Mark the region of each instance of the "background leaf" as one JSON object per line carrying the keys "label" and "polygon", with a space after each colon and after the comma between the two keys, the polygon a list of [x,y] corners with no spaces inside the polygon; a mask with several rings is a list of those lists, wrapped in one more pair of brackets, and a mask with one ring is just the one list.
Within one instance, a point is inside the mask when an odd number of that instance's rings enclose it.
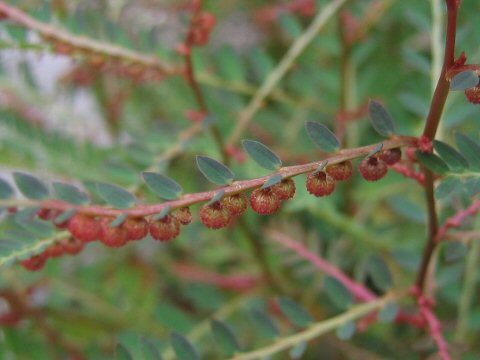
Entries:
{"label": "background leaf", "polygon": [[236,352],[240,350],[240,346],[233,332],[229,326],[222,322],[218,320],[213,319],[211,322],[211,327],[216,343],[220,345],[220,346],[228,356],[232,355]]}
{"label": "background leaf", "polygon": [[125,209],[129,208],[135,204],[136,200],[135,196],[126,190],[116,185],[107,183],[97,183],[97,189],[100,196],[110,205],[117,208]]}
{"label": "background leaf", "polygon": [[457,171],[461,171],[469,167],[469,165],[466,159],[457,151],[449,145],[439,140],[434,140],[434,149],[447,164],[451,170]]}
{"label": "background leaf", "polygon": [[279,331],[277,327],[273,321],[268,314],[261,310],[257,309],[251,309],[251,317],[255,323],[260,332],[265,335],[269,339],[274,339],[279,335]]}
{"label": "background leaf", "polygon": [[282,166],[282,162],[276,154],[266,146],[258,141],[250,140],[242,140],[242,144],[245,150],[252,159],[260,166],[268,170],[276,171]]}
{"label": "background leaf", "polygon": [[115,359],[118,360],[133,360],[133,358],[128,350],[125,346],[121,344],[117,344],[115,350]]}
{"label": "background leaf", "polygon": [[13,173],[14,180],[21,193],[28,198],[36,200],[43,200],[49,197],[49,191],[46,185],[41,181],[37,178],[32,175],[24,173],[18,172]]}
{"label": "background leaf", "polygon": [[476,142],[468,136],[458,132],[455,135],[456,143],[463,156],[466,158],[471,168],[476,171],[480,171],[480,147],[477,142]]}
{"label": "background leaf", "polygon": [[199,360],[200,356],[198,352],[192,344],[181,334],[176,332],[171,332],[171,342],[175,352],[179,360]]}
{"label": "background leaf", "polygon": [[218,185],[227,185],[232,183],[234,179],[234,175],[232,171],[227,167],[223,164],[212,158],[204,156],[196,156],[197,167],[209,181]]}
{"label": "background leaf", "polygon": [[395,133],[395,129],[393,119],[386,109],[378,102],[374,100],[369,100],[369,115],[373,126],[376,131],[381,135],[385,137],[388,137]]}
{"label": "background leaf", "polygon": [[313,319],[312,317],[305,308],[293,300],[286,297],[278,297],[277,302],[282,312],[289,320],[291,322],[297,326],[301,327],[305,327],[312,323]]}
{"label": "background leaf", "polygon": [[455,91],[463,91],[469,88],[477,86],[479,82],[479,77],[476,72],[471,70],[467,70],[459,73],[454,76],[451,80],[450,85],[450,90]]}
{"label": "background leaf", "polygon": [[143,357],[143,360],[162,360],[162,358],[156,346],[149,340],[144,337],[140,337],[139,341],[140,343],[141,352]]}
{"label": "background leaf", "polygon": [[416,151],[416,156],[419,161],[429,169],[433,172],[436,173],[443,175],[449,171],[449,169],[445,162],[440,158],[436,155],[431,153],[426,153],[418,151]]}
{"label": "background leaf", "polygon": [[309,136],[312,141],[322,150],[326,152],[334,152],[340,149],[340,144],[338,140],[334,134],[324,125],[318,122],[306,121],[306,129]]}
{"label": "background leaf", "polygon": [[53,182],[52,186],[54,190],[56,197],[61,200],[75,205],[83,205],[88,204],[89,200],[88,196],[82,192],[76,187],[72,185],[58,182]]}
{"label": "background leaf", "polygon": [[143,172],[142,177],[148,188],[158,196],[163,199],[168,200],[174,200],[180,197],[183,191],[182,187],[178,183],[172,179],[164,175],[158,173],[150,172]]}
{"label": "background leaf", "polygon": [[15,194],[14,190],[10,185],[10,184],[6,182],[6,181],[0,178],[0,199],[7,199],[11,197]]}

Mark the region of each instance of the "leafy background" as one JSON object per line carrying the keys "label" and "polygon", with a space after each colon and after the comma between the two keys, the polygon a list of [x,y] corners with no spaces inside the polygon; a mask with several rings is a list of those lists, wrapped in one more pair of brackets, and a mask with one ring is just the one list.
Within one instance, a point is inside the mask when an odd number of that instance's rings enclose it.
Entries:
{"label": "leafy background", "polygon": [[[271,240],[276,231],[302,243],[377,292],[409,285],[414,280],[425,237],[425,212],[422,188],[391,171],[380,183],[365,183],[357,174],[330,197],[318,199],[306,194],[302,176],[296,178],[297,195],[274,216],[261,217],[248,210],[242,222],[218,231],[207,230],[197,221],[184,228],[179,238],[167,244],[146,240],[113,250],[96,243],[88,246],[79,256],[54,259],[39,273],[30,273],[15,265],[0,268],[0,293],[8,288],[25,295],[38,317],[32,315],[13,327],[0,328],[1,358],[40,359],[57,357],[62,352],[46,329],[54,329],[65,341],[81,348],[88,359],[110,358],[119,341],[135,359],[141,357],[143,337],[162,350],[165,359],[173,356],[171,344],[188,337],[207,359],[226,358],[231,346],[230,339],[219,341],[210,330],[210,318],[226,320],[243,348],[258,348],[268,343],[273,330],[254,323],[261,315],[249,315],[253,309],[272,314],[273,298],[287,295],[303,306],[317,321],[345,311],[351,301],[346,293],[310,265]],[[181,143],[177,157],[158,162],[175,143],[178,135],[193,124],[184,113],[197,107],[190,88],[179,76],[141,83],[107,73],[97,73],[87,86],[70,81],[73,71],[82,68],[82,61],[52,54],[36,34],[7,23],[0,23],[0,177],[11,182],[12,170],[31,172],[45,180],[75,181],[92,191],[91,181],[111,182],[130,189],[139,188],[140,172],[148,169],[164,173],[180,182],[187,193],[212,189],[195,167],[195,154],[222,158],[207,130]],[[308,140],[303,123],[308,120],[319,121],[333,129],[344,95],[348,94],[350,110],[358,108],[370,98],[381,99],[394,117],[399,134],[418,135],[423,126],[432,91],[431,2],[387,1],[385,10],[368,31],[368,35],[352,47],[348,59],[351,72],[342,86],[342,49],[336,16],[300,57],[257,114],[244,136],[264,142],[288,165],[321,159],[321,155]],[[195,67],[213,121],[227,137],[257,88],[309,23],[312,17],[287,12],[271,22],[259,21],[260,10],[282,3],[267,1],[206,1],[204,6],[218,18],[209,45],[194,51]],[[174,45],[182,40],[189,16],[172,2],[126,1],[118,3],[83,1],[15,1],[18,6],[40,21],[58,24],[70,32],[112,43],[143,53],[156,54],[170,63],[182,63]],[[349,328],[317,339],[301,356],[306,359],[383,358],[423,358],[434,350],[428,336],[410,328],[378,323],[347,341]],[[467,245],[444,245],[438,253],[438,316],[446,320],[446,338],[453,341],[458,331],[457,316],[465,272]],[[470,105],[459,91],[448,99],[440,139],[456,147],[454,131],[462,131],[478,141],[480,109]],[[480,35],[475,26],[480,3],[464,0],[459,15],[458,50],[466,50],[470,63],[480,62]],[[457,345],[463,359],[477,359],[480,349],[473,339],[480,329],[480,304],[477,296],[468,316],[467,333]],[[381,141],[364,117],[347,125],[346,141],[349,148]],[[441,220],[472,201],[461,185],[441,199]],[[253,278],[259,284],[240,291],[223,287],[211,279],[194,277],[192,273]],[[262,268],[247,238],[260,238],[275,284],[264,282]],[[240,179],[269,174],[252,162],[233,162],[230,167]],[[275,327],[283,334],[293,333],[306,324],[292,324],[276,312]],[[360,18],[371,2],[361,0],[346,4],[353,15]],[[145,201],[158,201],[151,193],[142,191]],[[329,2],[320,0],[315,3],[320,10]]]}

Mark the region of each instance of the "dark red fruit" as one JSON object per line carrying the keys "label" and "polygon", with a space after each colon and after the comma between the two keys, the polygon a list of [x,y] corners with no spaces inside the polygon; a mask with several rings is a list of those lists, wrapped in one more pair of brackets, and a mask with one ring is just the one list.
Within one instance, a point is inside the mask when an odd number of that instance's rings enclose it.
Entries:
{"label": "dark red fruit", "polygon": [[183,225],[187,225],[191,223],[192,219],[192,215],[189,208],[188,207],[184,207],[177,210],[174,214],[175,218]]}
{"label": "dark red fruit", "polygon": [[143,239],[144,237],[148,235],[148,228],[149,226],[148,221],[143,218],[127,218],[121,226],[126,232],[128,240],[134,241]]}
{"label": "dark red fruit", "polygon": [[223,205],[221,201],[218,201],[211,204],[206,204],[202,206],[199,213],[201,222],[206,226],[213,229],[218,229],[226,226],[230,223],[233,218],[232,214],[227,207]]}
{"label": "dark red fruit", "polygon": [[480,87],[478,84],[477,86],[467,89],[464,91],[466,98],[467,96],[468,101],[472,103],[473,104],[480,104]]}
{"label": "dark red fruit", "polygon": [[264,189],[257,189],[253,191],[250,195],[250,204],[253,210],[258,213],[262,215],[268,215],[273,213],[277,211],[280,207],[281,201],[275,193],[269,187]]}
{"label": "dark red fruit", "polygon": [[106,218],[101,221],[101,230],[100,241],[104,244],[109,247],[119,247],[125,245],[128,241],[127,233],[126,229],[121,226],[113,227],[109,226],[112,220]]}
{"label": "dark red fruit", "polygon": [[37,213],[37,215],[40,219],[45,220],[50,220],[54,218],[56,215],[58,213],[53,211],[55,210],[45,208],[41,208]]}
{"label": "dark red fruit", "polygon": [[46,262],[47,258],[44,253],[41,254],[33,256],[28,259],[21,261],[21,266],[22,266],[26,269],[32,271],[37,271],[43,268]]}
{"label": "dark red fruit", "polygon": [[221,204],[229,211],[231,215],[236,216],[238,216],[244,213],[247,208],[247,201],[246,197],[244,193],[237,193],[239,194],[228,195],[224,196],[221,200]]}
{"label": "dark red fruit", "polygon": [[89,242],[94,241],[100,238],[101,232],[101,227],[100,222],[93,218],[87,215],[82,214],[78,214],[73,216],[70,220],[68,224],[68,229],[71,234],[76,238],[84,242]]}
{"label": "dark red fruit", "polygon": [[395,148],[386,150],[381,151],[378,155],[378,158],[385,162],[388,165],[392,165],[396,163],[401,159],[402,153],[400,148]]}
{"label": "dark red fruit", "polygon": [[149,229],[150,234],[153,239],[161,241],[167,241],[172,239],[178,236],[180,232],[180,224],[178,220],[174,217],[169,214],[162,219],[150,222]]}
{"label": "dark red fruit", "polygon": [[62,241],[62,243],[65,253],[69,254],[70,255],[76,255],[82,251],[84,247],[84,243],[77,239],[73,237],[70,237]]}
{"label": "dark red fruit", "polygon": [[312,173],[308,174],[306,181],[306,187],[308,192],[316,197],[320,197],[327,196],[334,192],[335,188],[335,180],[329,175],[322,171],[318,171],[320,172]]}
{"label": "dark red fruit", "polygon": [[288,200],[294,196],[296,189],[294,180],[291,178],[286,178],[281,181],[281,182],[276,184],[272,186],[271,187],[272,192],[282,201]]}
{"label": "dark red fruit", "polygon": [[359,165],[359,170],[363,178],[368,181],[376,181],[382,178],[386,175],[388,169],[387,165],[384,161],[379,159],[375,156],[371,156],[362,160]]}
{"label": "dark red fruit", "polygon": [[47,248],[45,252],[46,256],[54,258],[62,256],[64,254],[65,250],[61,242],[54,242]]}
{"label": "dark red fruit", "polygon": [[332,177],[337,181],[342,181],[346,180],[352,176],[353,170],[353,166],[351,160],[347,160],[340,163],[335,164],[327,166],[326,169],[326,173]]}

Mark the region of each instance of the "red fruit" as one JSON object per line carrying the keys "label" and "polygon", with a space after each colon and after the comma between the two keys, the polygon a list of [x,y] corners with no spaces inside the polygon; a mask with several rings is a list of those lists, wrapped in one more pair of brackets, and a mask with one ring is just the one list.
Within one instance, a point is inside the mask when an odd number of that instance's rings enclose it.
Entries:
{"label": "red fruit", "polygon": [[40,219],[45,220],[51,220],[57,214],[51,209],[45,208],[41,208],[37,213],[37,215]]}
{"label": "red fruit", "polygon": [[332,177],[337,181],[342,181],[346,180],[352,176],[353,170],[353,166],[351,160],[347,160],[340,163],[335,164],[327,166],[326,169],[326,173]]}
{"label": "red fruit", "polygon": [[73,237],[70,237],[62,241],[62,243],[65,253],[69,254],[70,255],[76,255],[82,251],[84,247],[84,243],[77,239]]}
{"label": "red fruit", "polygon": [[61,242],[54,242],[47,248],[45,252],[46,256],[54,258],[62,256],[64,254],[65,250]]}
{"label": "red fruit", "polygon": [[154,240],[167,241],[172,239],[178,236],[180,232],[180,224],[178,220],[174,217],[169,214],[162,219],[150,222],[149,229],[150,234]]}
{"label": "red fruit", "polygon": [[388,169],[387,165],[384,161],[379,159],[375,156],[371,156],[362,160],[359,165],[359,170],[363,178],[368,181],[376,181],[382,178],[386,175]]}
{"label": "red fruit", "polygon": [[296,189],[294,180],[291,178],[286,178],[281,181],[281,182],[276,184],[272,186],[271,187],[272,192],[282,201],[288,200],[294,196]]}
{"label": "red fruit", "polygon": [[400,148],[395,148],[386,150],[381,151],[378,155],[378,158],[385,162],[388,165],[392,165],[396,163],[401,159],[402,153]]}
{"label": "red fruit", "polygon": [[188,207],[178,209],[174,214],[174,217],[183,225],[189,225],[192,220],[192,216],[190,211]]}
{"label": "red fruit", "polygon": [[126,232],[128,240],[132,240],[134,241],[143,239],[148,233],[148,221],[143,218],[127,218],[121,226]]}
{"label": "red fruit", "polygon": [[230,214],[234,216],[238,216],[244,213],[247,207],[247,201],[246,197],[244,193],[237,193],[239,194],[228,195],[224,196],[221,200],[221,205],[227,209],[230,213]]}
{"label": "red fruit", "polygon": [[308,174],[306,181],[306,187],[308,192],[313,195],[317,197],[321,197],[330,195],[335,189],[335,180],[329,175],[322,171],[318,171],[320,172],[312,173]]}
{"label": "red fruit", "polygon": [[89,242],[94,241],[100,238],[101,233],[101,229],[100,222],[91,217],[87,215],[82,214],[78,214],[73,216],[70,220],[68,224],[68,229],[71,234],[76,238],[84,242]]}
{"label": "red fruit", "polygon": [[94,241],[100,238],[101,232],[101,227],[100,222],[93,218],[87,215],[81,214],[77,214],[71,218],[68,224],[68,229],[71,234],[76,238],[84,242],[89,242]]}
{"label": "red fruit", "polygon": [[28,259],[21,261],[21,266],[22,266],[26,269],[32,271],[37,271],[43,268],[46,262],[47,258],[44,253],[41,254],[33,256]]}
{"label": "red fruit", "polygon": [[128,241],[127,233],[126,229],[121,226],[113,227],[110,226],[112,219],[104,218],[101,222],[101,230],[100,241],[104,244],[109,247],[119,247],[125,245]]}
{"label": "red fruit", "polygon": [[464,92],[466,97],[467,97],[468,101],[472,103],[473,104],[480,104],[480,84],[476,86],[465,90]]}
{"label": "red fruit", "polygon": [[273,213],[277,211],[280,207],[281,201],[277,195],[269,187],[264,189],[257,189],[253,191],[250,195],[250,204],[253,210],[258,213],[262,215],[268,215]]}
{"label": "red fruit", "polygon": [[201,222],[206,226],[213,229],[218,229],[226,226],[230,223],[233,218],[232,214],[226,206],[224,206],[222,202],[218,201],[211,204],[206,204],[202,206],[199,213]]}

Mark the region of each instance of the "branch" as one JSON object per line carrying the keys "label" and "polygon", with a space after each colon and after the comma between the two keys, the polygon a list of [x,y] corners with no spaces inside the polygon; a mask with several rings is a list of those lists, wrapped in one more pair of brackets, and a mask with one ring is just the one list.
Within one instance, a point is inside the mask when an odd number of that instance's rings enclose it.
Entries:
{"label": "branch", "polygon": [[480,211],[480,200],[475,200],[468,208],[460,211],[453,216],[447,219],[438,231],[435,240],[436,242],[440,242],[444,238],[447,231],[451,228],[455,228],[460,227],[462,223],[467,217],[472,216],[476,214]]}
{"label": "branch", "polygon": [[443,336],[441,330],[441,325],[438,319],[432,311],[429,305],[420,303],[420,311],[423,316],[424,317],[429,328],[430,333],[432,337],[438,348],[440,356],[444,360],[450,360],[452,359],[449,354],[448,349],[448,345]]}
{"label": "branch", "polygon": [[[0,207],[9,207],[24,206],[28,207],[39,206],[43,208],[65,211],[65,210],[74,209],[78,212],[95,216],[117,216],[123,214],[133,217],[140,217],[159,213],[164,209],[168,207],[172,210],[211,200],[219,191],[224,191],[226,195],[239,193],[262,186],[273,174],[258,178],[239,181],[234,181],[231,185],[219,188],[210,191],[188,194],[184,195],[179,199],[156,204],[144,204],[138,205],[130,209],[119,209],[97,205],[85,206],[76,206],[62,201],[54,200],[39,201],[33,200],[0,200]],[[329,166],[331,165],[367,155],[378,146],[376,144],[357,148],[342,150],[337,154],[327,158]],[[285,178],[291,177],[315,171],[325,160],[299,165],[284,167],[275,173]],[[413,137],[406,137],[402,136],[389,140],[383,141],[383,149],[388,149],[406,146],[416,146],[417,142],[417,138]]]}
{"label": "branch", "polygon": [[120,59],[160,73],[163,75],[171,75],[179,73],[179,69],[171,66],[158,59],[156,55],[146,55],[114,45],[71,34],[64,30],[38,21],[16,8],[9,5],[4,1],[0,1],[0,13],[5,15],[14,22],[29,29],[37,31],[43,38],[51,42],[67,44],[71,47],[85,52],[97,55],[102,55],[116,60]]}

